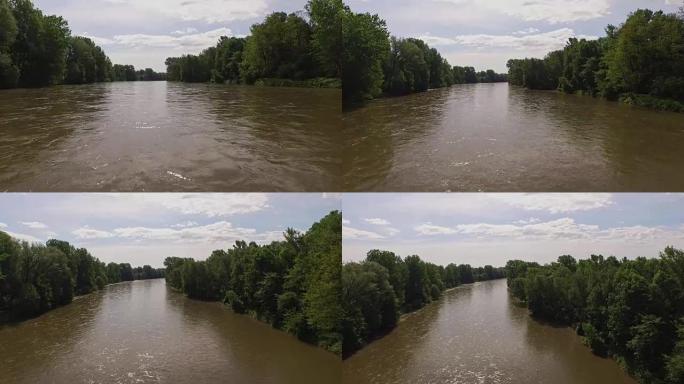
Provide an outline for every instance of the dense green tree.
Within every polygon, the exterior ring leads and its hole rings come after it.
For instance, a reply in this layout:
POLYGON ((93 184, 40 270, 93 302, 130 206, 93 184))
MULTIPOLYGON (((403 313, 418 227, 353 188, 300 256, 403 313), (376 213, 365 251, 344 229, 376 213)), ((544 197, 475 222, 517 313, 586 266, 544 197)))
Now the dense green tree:
POLYGON ((681 321, 684 310, 684 252, 668 247, 657 259, 639 258, 632 260, 593 256, 589 259, 577 261, 569 256, 561 256, 557 262, 542 266, 520 261, 510 261, 507 265, 508 284, 511 294, 526 303, 533 316, 575 326, 595 353, 604 356, 612 356, 624 362, 629 372, 643 383, 678 383, 682 376, 682 360, 681 347, 684 343, 681 321))
POLYGON ((341 214, 333 211, 303 234, 291 229, 285 232, 284 240, 265 245, 259 245, 253 242, 237 241, 232 249, 215 251, 205 262, 172 257, 165 260, 165 276, 168 285, 182 291, 190 297, 205 300, 221 300, 238 313, 252 313, 259 319, 293 334, 304 341, 319 345, 335 353, 341 353, 342 343, 341 320, 342 316, 341 297, 341 214))
MULTIPOLYGON (((0 313, 3 317, 0 321, 14 321, 36 316, 53 308, 70 303, 75 295, 87 294, 95 290, 102 289, 105 285, 122 281, 122 264, 111 263, 107 266, 94 257, 85 249, 77 249, 67 242, 58 240, 50 240, 44 245, 17 241, 4 232, 0 232, 0 313)), ((155 270, 148 266, 150 273, 149 278, 163 277, 163 270, 155 270)))
POLYGON ((342 25, 344 13, 349 11, 342 0, 310 0, 305 7, 309 15, 312 32, 312 46, 315 56, 319 62, 321 75, 334 78, 340 78, 342 71, 342 54, 344 47, 342 37, 342 25))
POLYGON ((373 15, 366 13, 360 14, 347 11, 343 13, 342 32, 344 47, 342 58, 342 84, 344 100, 355 102, 374 98, 381 94, 383 83, 383 65, 390 51, 389 35, 385 22, 377 15, 373 15))
POLYGON ((470 282, 504 278, 504 268, 495 268, 491 266, 473 268, 468 265, 460 265, 450 264, 445 267, 423 261, 417 256, 410 256, 403 259, 391 252, 371 249, 367 254, 365 261, 361 263, 349 263, 344 265, 342 271, 342 302, 341 327, 343 335, 343 356, 347 357, 374 339, 396 327, 399 314, 414 311, 439 298, 444 290, 456 287, 463 283, 462 278, 470 282))

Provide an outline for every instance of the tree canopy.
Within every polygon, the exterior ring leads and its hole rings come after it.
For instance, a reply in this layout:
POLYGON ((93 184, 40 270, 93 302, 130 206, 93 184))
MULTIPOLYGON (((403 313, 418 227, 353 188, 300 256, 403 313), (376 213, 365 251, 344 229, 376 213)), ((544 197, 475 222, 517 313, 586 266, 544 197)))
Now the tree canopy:
POLYGON ((45 244, 21 242, 0 231, 0 321, 16 321, 36 316, 49 310, 70 303, 75 295, 82 295, 101 289, 108 284, 134 280, 159 278, 164 276, 164 269, 153 269, 148 265, 133 269, 130 264, 110 263, 106 265, 93 256, 85 248, 76 248, 66 241, 50 240, 45 244))
POLYGON ((508 65, 510 83, 532 89, 556 89, 568 93, 582 93, 669 110, 684 111, 684 25, 684 16, 640 9, 631 14, 620 27, 609 25, 606 29, 606 36, 596 40, 570 39, 564 49, 550 53, 543 59, 509 60, 508 65))
POLYGON ((342 269, 342 310, 343 356, 347 357, 374 339, 392 330, 397 324, 400 314, 417 310, 438 299, 444 290, 475 282, 504 278, 504 269, 490 266, 472 268, 468 264, 440 266, 421 260, 419 256, 409 256, 403 259, 392 252, 376 250, 370 250, 362 263, 346 263, 342 269))
POLYGON ((556 322, 575 326, 579 334, 585 337, 586 342, 596 354, 612 357, 623 363, 629 372, 642 383, 682 383, 684 378, 684 251, 668 247, 655 259, 639 258, 632 260, 594 255, 590 259, 577 261, 570 256, 562 256, 554 263, 542 265, 520 261, 508 261, 506 270, 510 293, 525 303, 533 316, 556 322))
POLYGON ((188 297, 196 299, 222 301, 237 313, 249 313, 278 329, 282 329, 307 342, 318 345, 335 353, 341 353, 342 341, 340 326, 341 213, 332 211, 303 234, 290 228, 284 234, 284 240, 265 245, 259 245, 253 242, 237 241, 231 249, 214 251, 204 262, 186 258, 169 257, 165 260, 167 284, 185 293, 188 297))

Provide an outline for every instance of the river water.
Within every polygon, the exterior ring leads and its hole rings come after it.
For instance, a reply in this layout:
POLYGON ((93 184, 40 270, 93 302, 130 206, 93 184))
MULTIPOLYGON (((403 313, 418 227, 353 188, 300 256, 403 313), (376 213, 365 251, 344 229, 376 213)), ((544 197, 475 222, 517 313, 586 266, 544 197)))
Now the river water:
POLYGON ((585 96, 567 95, 556 92, 528 90, 503 84, 461 85, 403 97, 380 99, 344 114, 344 129, 347 150, 344 154, 343 168, 345 189, 352 191, 494 191, 556 191, 589 192, 644 191, 684 191, 684 158, 680 152, 684 145, 684 114, 654 111, 585 96))
POLYGON ((235 86, 154 82, 116 83, 0 91, 0 191, 80 191, 204 191, 221 192, 244 191, 335 191, 341 189, 340 137, 341 133, 341 94, 340 90, 235 86))
POLYGON ((403 317, 398 327, 385 337, 374 342, 345 361, 343 365, 343 383, 368 383, 379 384, 402 383, 463 383, 543 383, 566 384, 636 384, 618 366, 616 362, 593 355, 571 328, 545 325, 531 319, 526 309, 515 305, 509 297, 505 280, 496 280, 462 287, 446 292, 443 298, 419 311, 403 317))
POLYGON ((339 357, 299 341, 287 334, 249 317, 234 314, 219 303, 211 303, 191 300, 167 288, 163 280, 150 280, 112 285, 99 292, 79 298, 72 303, 20 324, 0 328, 0 382, 7 383, 299 383, 339 383, 341 365, 339 357))

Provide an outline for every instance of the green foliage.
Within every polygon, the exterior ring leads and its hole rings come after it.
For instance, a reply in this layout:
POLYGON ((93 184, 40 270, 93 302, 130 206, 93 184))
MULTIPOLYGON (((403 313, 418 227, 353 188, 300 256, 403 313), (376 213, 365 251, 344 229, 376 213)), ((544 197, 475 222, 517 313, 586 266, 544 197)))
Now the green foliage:
POLYGON ((679 15, 640 9, 631 14, 620 27, 607 26, 605 37, 593 41, 570 39, 563 50, 550 53, 544 60, 532 59, 510 60, 508 64, 510 83, 532 89, 557 89, 564 92, 597 95, 629 104, 664 110, 679 112, 684 111, 684 29, 684 19, 679 15))
MULTIPOLYGON (((86 37, 72 36, 67 22, 61 17, 44 15, 40 10, 36 9, 30 0, 0 0, 0 88, 29 87, 38 87, 59 84, 78 84, 113 81, 132 80, 120 71, 123 66, 112 66, 111 62, 102 49, 94 44, 92 40, 86 37)), ((150 69, 139 73, 141 77, 149 78, 150 69)), ((161 74, 156 74, 156 80, 165 77, 161 74)))
POLYGON ((340 275, 341 263, 341 212, 332 212, 303 234, 290 229, 284 234, 285 240, 265 245, 237 241, 231 250, 216 250, 205 262, 171 257, 165 260, 167 284, 193 298, 205 300, 221 300, 237 313, 249 313, 275 327, 291 333, 303 340, 323 347, 335 353, 342 353, 342 337, 340 329, 341 309, 340 301, 341 289, 340 275))
POLYGON ((361 14, 354 13, 347 9, 343 14, 342 31, 344 46, 342 57, 342 75, 343 95, 344 101, 361 101, 374 98, 381 94, 383 82, 383 67, 390 50, 389 35, 385 22, 377 15, 372 15, 367 13, 361 14))
POLYGON ((216 46, 205 49, 198 55, 186 55, 166 59, 168 81, 230 83, 242 83, 274 86, 339 87, 340 63, 342 14, 344 7, 341 0, 310 0, 305 7, 311 19, 307 20, 298 13, 274 12, 262 22, 251 26, 251 35, 246 38, 221 37, 216 46))
POLYGON ((448 87, 455 84, 486 82, 505 82, 508 77, 490 70, 477 73, 473 67, 452 67, 435 48, 431 48, 422 40, 413 38, 401 39, 389 36, 385 22, 376 15, 364 14, 356 14, 346 9, 343 15, 343 29, 344 51, 342 64, 343 72, 343 98, 345 103, 356 103, 375 98, 383 94, 394 96, 426 91, 430 89, 448 87))
MULTIPOLYGON (((0 312, 6 312, 11 320, 20 320, 38 315, 51 309, 70 303, 75 295, 86 294, 98 289, 102 289, 105 285, 127 280, 121 272, 124 265, 130 270, 130 265, 110 263, 106 266, 84 249, 77 249, 65 241, 50 240, 44 245, 17 241, 4 232, 0 232, 0 312)), ((163 277, 163 270, 156 270, 146 265, 140 271, 139 279, 163 277)))
POLYGON ((526 303, 533 316, 570 325, 577 324, 578 333, 584 336, 587 343, 594 352, 603 356, 611 356, 623 362, 630 373, 645 383, 679 383, 682 377, 682 355, 684 343, 684 328, 681 323, 684 312, 684 252, 668 247, 657 259, 618 260, 613 257, 592 256, 589 260, 577 261, 569 256, 561 256, 556 263, 541 266, 537 264, 518 261, 509 261, 506 268, 510 293, 526 303))
POLYGON ((403 259, 391 252, 376 250, 371 250, 367 255, 366 260, 361 263, 349 263, 344 265, 342 271, 342 303, 341 326, 344 343, 342 349, 343 356, 347 357, 374 339, 396 327, 400 314, 417 310, 440 297, 444 290, 468 283, 503 278, 505 269, 489 266, 473 268, 469 265, 460 265, 450 264, 445 267, 423 261, 417 256, 409 256, 403 259))

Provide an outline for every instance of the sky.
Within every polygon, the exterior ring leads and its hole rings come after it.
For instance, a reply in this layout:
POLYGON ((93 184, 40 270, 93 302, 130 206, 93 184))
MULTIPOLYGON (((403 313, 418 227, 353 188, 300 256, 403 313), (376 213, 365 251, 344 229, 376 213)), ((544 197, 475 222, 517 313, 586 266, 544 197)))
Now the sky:
POLYGON ((624 21, 629 13, 639 8, 660 9, 673 13, 683 4, 684 0, 346 0, 354 11, 376 13, 387 21, 389 31, 397 37, 420 37, 433 47, 437 48, 452 65, 473 66, 478 70, 493 69, 499 72, 507 72, 506 63, 510 58, 541 57, 550 51, 562 48, 570 36, 596 38, 604 35, 604 29, 609 24, 618 25, 624 21))
POLYGON ((202 50, 216 44, 220 36, 244 36, 249 34, 250 26, 263 20, 266 15, 276 11, 293 12, 303 10, 307 0, 102 0, 34 0, 34 4, 45 13, 60 15, 68 21, 73 35, 88 36, 103 48, 114 64, 130 64, 139 69, 148 67, 160 71, 167 71, 164 62, 167 57, 178 56, 189 53, 196 54, 202 50))
POLYGON ((92 255, 105 262, 129 263, 135 267, 147 264, 160 268, 167 256, 190 257, 200 260, 206 259, 214 249, 230 249, 236 240, 254 241, 261 244, 282 239, 282 233, 289 227, 305 232, 315 222, 334 210, 340 210, 341 204, 340 196, 332 194, 164 194, 0 194, 0 230, 20 240, 41 243, 53 238, 67 241, 79 248, 87 248, 92 255))
POLYGON ((362 261, 368 251, 374 249, 392 251, 401 256, 418 255, 423 259, 441 265, 452 263, 460 264, 504 266, 507 260, 516 259, 546 263, 556 260, 558 256, 569 254, 577 258, 586 258, 594 254, 632 258, 640 256, 655 257, 668 245, 684 249, 684 194, 345 194, 343 201, 343 261, 362 261))

